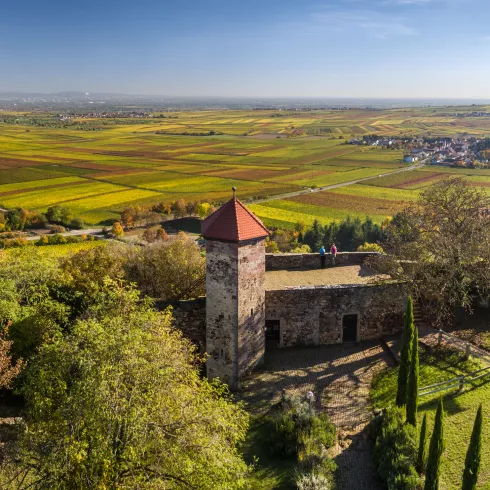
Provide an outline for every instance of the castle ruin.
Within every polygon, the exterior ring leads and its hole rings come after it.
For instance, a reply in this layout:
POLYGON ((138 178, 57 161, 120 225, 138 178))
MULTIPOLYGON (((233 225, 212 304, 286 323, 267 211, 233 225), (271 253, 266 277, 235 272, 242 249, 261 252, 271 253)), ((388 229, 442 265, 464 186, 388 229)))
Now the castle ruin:
POLYGON ((402 285, 373 275, 363 262, 374 253, 338 253, 335 267, 320 268, 319 254, 265 254, 265 242, 268 232, 264 224, 235 197, 202 222, 202 235, 206 240, 206 298, 184 302, 175 310, 176 319, 186 335, 201 343, 202 348, 208 353, 207 374, 210 379, 218 377, 233 389, 238 389, 241 379, 264 361, 265 349, 313 345, 320 345, 376 339, 401 329, 407 293, 402 285))

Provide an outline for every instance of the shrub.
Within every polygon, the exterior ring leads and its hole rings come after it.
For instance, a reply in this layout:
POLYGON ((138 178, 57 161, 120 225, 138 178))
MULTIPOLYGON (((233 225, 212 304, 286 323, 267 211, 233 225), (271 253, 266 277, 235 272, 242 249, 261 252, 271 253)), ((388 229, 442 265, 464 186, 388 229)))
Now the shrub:
POLYGON ((402 411, 397 408, 388 408, 380 417, 378 421, 378 430, 374 455, 375 463, 380 477, 386 484, 389 490, 413 490, 421 487, 421 481, 415 469, 415 465, 417 460, 417 450, 416 431, 414 427, 408 424, 404 424, 404 419, 402 411))
POLYGON ((315 474, 300 474, 296 479, 295 483, 298 490, 332 490, 333 486, 329 478, 321 475, 315 474))
POLYGON ((325 477, 330 478, 336 467, 334 462, 327 457, 326 449, 334 444, 336 432, 334 427, 326 413, 316 414, 314 408, 305 400, 295 397, 283 396, 281 403, 281 412, 272 419, 272 427, 270 445, 273 452, 284 456, 297 456, 299 465, 302 472, 320 474, 325 477))
POLYGON ((78 217, 71 219, 69 226, 72 228, 77 229, 81 229, 84 227, 84 223, 82 219, 78 217))
POLYGON ((365 242, 364 244, 359 246, 357 249, 358 252, 373 252, 384 253, 383 249, 379 244, 375 243, 371 243, 365 242))
POLYGON ((50 226, 51 232, 53 234, 57 234, 66 232, 66 228, 60 225, 55 225, 57 224, 50 226))

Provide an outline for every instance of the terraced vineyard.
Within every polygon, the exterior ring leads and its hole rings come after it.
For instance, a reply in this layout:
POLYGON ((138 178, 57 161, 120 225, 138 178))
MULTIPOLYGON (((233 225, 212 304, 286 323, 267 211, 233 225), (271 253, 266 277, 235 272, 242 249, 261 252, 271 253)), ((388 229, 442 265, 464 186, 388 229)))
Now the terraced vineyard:
MULTIPOLYGON (((269 224, 289 226, 300 220, 310 223, 317 217, 325 222, 346 217, 371 215, 378 223, 416 198, 420 190, 446 176, 462 174, 472 185, 490 188, 490 170, 470 170, 435 167, 377 177, 403 168, 402 152, 346 145, 346 140, 367 133, 388 134, 425 134, 446 135, 462 132, 478 135, 490 135, 490 121, 483 118, 459 118, 446 116, 448 109, 428 109, 317 111, 288 113, 279 111, 208 111, 171 113, 165 117, 131 123, 120 121, 83 120, 95 131, 83 131, 67 128, 58 129, 0 124, 0 207, 23 207, 42 211, 54 204, 66 205, 89 224, 110 223, 127 205, 169 202, 181 198, 192 201, 224 202, 230 195, 231 186, 237 186, 240 199, 251 201, 369 178, 356 185, 253 204, 252 209, 269 224)), ((450 108, 454 113, 466 108, 450 108)))

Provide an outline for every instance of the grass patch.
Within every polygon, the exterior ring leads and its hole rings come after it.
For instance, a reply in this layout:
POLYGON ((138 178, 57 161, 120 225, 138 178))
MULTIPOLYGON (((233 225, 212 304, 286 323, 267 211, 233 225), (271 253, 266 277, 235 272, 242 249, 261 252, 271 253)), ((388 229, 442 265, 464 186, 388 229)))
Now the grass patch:
MULTIPOLYGON (((478 406, 482 402, 484 415, 487 419, 490 415, 490 383, 484 380, 475 382, 472 386, 466 386, 462 393, 453 392, 443 392, 444 397, 445 419, 444 433, 446 448, 443 455, 440 490, 459 490, 461 486, 461 481, 465 457, 478 406)), ((429 350, 420 347, 420 387, 451 379, 462 374, 467 374, 480 368, 482 364, 477 360, 471 359, 467 362, 460 352, 444 349, 429 350)), ((373 380, 371 391, 371 399, 373 406, 380 408, 393 405, 395 400, 398 368, 388 368, 377 375, 373 380)), ((483 440, 482 463, 478 489, 490 489, 490 424, 484 423, 483 440)), ((419 399, 418 425, 420 426, 424 413, 428 415, 429 433, 433 430, 435 412, 438 398, 438 394, 434 394, 419 399)))

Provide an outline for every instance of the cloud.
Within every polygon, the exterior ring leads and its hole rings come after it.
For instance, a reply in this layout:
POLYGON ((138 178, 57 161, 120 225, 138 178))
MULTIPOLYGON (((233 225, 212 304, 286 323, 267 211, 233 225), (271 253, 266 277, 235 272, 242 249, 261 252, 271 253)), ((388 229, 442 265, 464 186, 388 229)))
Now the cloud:
POLYGON ((407 24, 406 20, 402 18, 389 16, 384 13, 372 11, 323 11, 312 14, 315 20, 336 30, 347 31, 354 29, 358 29, 366 33, 368 36, 379 39, 386 39, 396 36, 413 36, 419 33, 413 26, 407 24))
POLYGON ((480 39, 481 41, 490 42, 490 35, 486 35, 488 36, 482 36, 480 39))

